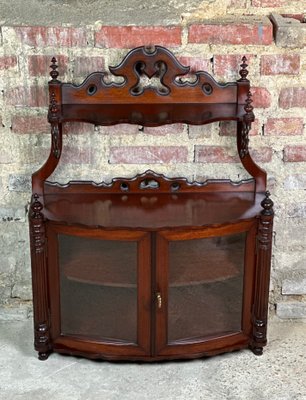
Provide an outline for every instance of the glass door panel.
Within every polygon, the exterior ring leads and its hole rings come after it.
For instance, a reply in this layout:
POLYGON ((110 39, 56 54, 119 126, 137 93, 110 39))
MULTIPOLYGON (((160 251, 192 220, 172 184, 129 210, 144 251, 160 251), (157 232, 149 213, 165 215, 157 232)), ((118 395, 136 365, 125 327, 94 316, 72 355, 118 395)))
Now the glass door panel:
POLYGON ((178 341, 195 340, 206 337, 242 331, 242 323, 243 292, 244 270, 244 257, 246 238, 246 232, 236 234, 217 237, 209 237, 197 239, 169 241, 169 251, 168 324, 168 343, 178 341))
POLYGON ((132 343, 137 343, 137 268, 138 264, 137 241, 108 240, 61 234, 58 236, 59 258, 60 296, 60 316, 61 334, 70 336, 72 335, 88 337, 100 341, 122 341, 132 343))

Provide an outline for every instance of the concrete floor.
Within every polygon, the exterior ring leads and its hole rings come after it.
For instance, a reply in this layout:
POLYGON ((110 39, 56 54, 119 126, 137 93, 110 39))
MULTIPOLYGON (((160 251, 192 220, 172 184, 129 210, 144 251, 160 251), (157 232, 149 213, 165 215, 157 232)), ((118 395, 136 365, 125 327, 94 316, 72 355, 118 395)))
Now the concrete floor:
POLYGON ((0 400, 28 400, 120 400, 239 400, 306 400, 306 324, 274 321, 269 322, 269 343, 262 357, 257 357, 247 350, 200 360, 149 364, 133 363, 109 363, 53 354, 46 362, 38 361, 32 346, 33 339, 31 320, 19 322, 0 322, 0 400))

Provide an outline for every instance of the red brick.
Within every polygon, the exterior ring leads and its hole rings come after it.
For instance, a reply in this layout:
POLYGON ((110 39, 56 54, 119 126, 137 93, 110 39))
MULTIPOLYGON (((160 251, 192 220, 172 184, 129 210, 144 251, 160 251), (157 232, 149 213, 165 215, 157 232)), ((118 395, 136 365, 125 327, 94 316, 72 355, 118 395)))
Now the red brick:
POLYGON ((304 87, 290 87, 288 88, 283 88, 280 93, 279 100, 279 105, 281 108, 288 109, 294 107, 306 107, 306 88, 304 87))
POLYGON ((273 152, 271 147, 261 147, 254 149, 250 148, 250 154, 252 158, 253 158, 255 162, 262 163, 271 162, 272 158, 273 152))
POLYGON ((165 147, 157 146, 130 146, 128 147, 112 147, 110 151, 110 163, 140 164, 147 163, 153 164, 187 162, 188 148, 184 146, 169 146, 165 147))
POLYGON ((208 163, 206 162, 213 163, 226 163, 239 162, 238 154, 236 155, 230 155, 232 148, 221 146, 213 146, 199 145, 195 145, 195 162, 208 163))
POLYGON ((51 46, 56 47, 60 46, 67 47, 83 47, 87 46, 87 36, 85 28, 57 27, 29 26, 24 27, 16 27, 15 30, 16 33, 22 43, 31 46, 38 47, 42 47, 51 46))
POLYGON ((258 108, 269 108, 271 104, 271 95, 269 91, 267 89, 258 87, 252 87, 251 89, 253 104, 252 102, 253 107, 258 108))
POLYGON ((305 162, 306 160, 306 146, 304 145, 289 145, 284 148, 284 156, 283 158, 285 162, 305 162))
POLYGON ((86 147, 64 146, 62 154, 61 161, 66 164, 91 164, 92 162, 92 149, 88 147, 87 147, 86 147))
POLYGON ((48 124, 46 116, 21 116, 17 115, 12 118, 12 131, 15 133, 20 133, 24 134, 24 133, 28 134, 33 133, 49 133, 50 131, 50 125, 48 124))
POLYGON ((194 24, 189 27, 189 43, 196 43, 222 44, 245 45, 270 45, 273 41, 273 32, 271 23, 253 22, 248 22, 250 23, 244 22, 239 23, 235 22, 214 24, 206 23, 208 24, 194 24))
POLYGON ((103 57, 99 57, 82 56, 78 57, 75 57, 74 69, 73 70, 74 76, 78 76, 85 77, 87 74, 98 71, 103 71, 105 67, 105 62, 103 57))
POLYGON ((270 118, 265 125, 265 135, 287 136, 292 135, 299 135, 303 134, 303 119, 301 118, 270 118))
MULTIPOLYGON (((42 76, 46 77, 51 70, 50 67, 52 55, 30 55, 28 58, 28 62, 29 74, 32 76, 42 76)), ((57 63, 59 67, 58 69, 59 75, 62 75, 67 72, 68 58, 67 56, 61 55, 56 55, 57 61, 57 63)))
MULTIPOLYGON (((220 123, 220 136, 236 136, 237 132, 236 122, 234 121, 224 121, 220 123)), ((259 121, 256 119, 252 125, 251 131, 249 133, 250 136, 253 136, 258 135, 259 127, 259 121)))
POLYGON ((7 104, 18 107, 48 107, 48 103, 49 103, 47 86, 44 87, 40 86, 36 86, 26 87, 22 86, 18 87, 12 89, 8 91, 6 90, 4 93, 5 99, 6 97, 7 104))
POLYGON ((200 125, 189 125, 188 134, 189 138, 193 139, 204 138, 208 138, 212 136, 212 134, 215 130, 215 123, 210 123, 212 124, 200 125))
POLYGON ((286 5, 287 2, 288 4, 287 0, 252 0, 252 6, 257 7, 279 7, 283 5, 286 5))
POLYGON ((145 134, 148 134, 156 136, 164 136, 168 134, 173 135, 180 133, 183 133, 184 129, 184 125, 182 124, 170 124, 168 125, 161 126, 155 127, 144 127, 144 129, 143 130, 145 134))
POLYGON ((186 66, 190 66, 190 72, 193 73, 199 71, 208 71, 210 68, 210 60, 202 57, 181 56, 180 56, 179 55, 178 59, 182 65, 186 66))
POLYGON ((280 74, 287 75, 298 75, 300 71, 300 57, 297 53, 293 55, 265 55, 261 57, 261 75, 276 75, 280 74))
POLYGON ((238 78, 240 78, 239 74, 240 66, 242 62, 242 57, 245 56, 247 57, 247 63, 250 64, 254 58, 255 56, 254 55, 246 54, 228 54, 224 55, 215 55, 214 58, 214 72, 215 74, 223 77, 232 76, 234 75, 238 78))
POLYGON ((16 66, 17 64, 17 57, 15 56, 1 56, 0 59, 0 70, 12 68, 16 66))
POLYGON ((68 122, 70 123, 65 123, 63 126, 63 134, 83 134, 94 133, 94 125, 89 123, 75 122, 68 122))
POLYGON ((134 134, 139 134, 139 129, 141 129, 142 128, 137 125, 133 124, 116 124, 118 125, 104 126, 99 126, 99 130, 101 134, 108 135, 122 135, 131 134, 136 135, 134 134))
POLYGON ((97 47, 112 48, 131 48, 137 46, 153 44, 158 45, 164 45, 169 47, 181 45, 181 28, 177 26, 167 26, 169 27, 161 26, 103 26, 95 35, 95 42, 97 47))

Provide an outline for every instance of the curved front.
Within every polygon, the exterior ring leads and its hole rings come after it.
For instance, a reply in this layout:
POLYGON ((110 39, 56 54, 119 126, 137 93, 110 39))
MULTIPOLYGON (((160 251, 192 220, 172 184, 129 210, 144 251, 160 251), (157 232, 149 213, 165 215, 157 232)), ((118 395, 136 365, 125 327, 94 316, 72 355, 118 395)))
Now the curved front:
POLYGON ((207 354, 248 346, 251 329, 251 323, 253 288, 250 283, 253 279, 255 268, 255 242, 256 220, 220 228, 210 228, 191 231, 161 231, 157 236, 157 272, 158 292, 162 298, 162 305, 156 308, 156 324, 158 333, 156 346, 158 354, 163 356, 207 354))

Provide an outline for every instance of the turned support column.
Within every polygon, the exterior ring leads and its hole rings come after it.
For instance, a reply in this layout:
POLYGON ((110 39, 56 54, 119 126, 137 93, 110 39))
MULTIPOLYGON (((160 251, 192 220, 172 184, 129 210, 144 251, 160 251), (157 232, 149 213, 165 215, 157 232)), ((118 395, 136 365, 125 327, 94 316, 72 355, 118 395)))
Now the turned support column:
POLYGON ((34 323, 34 345, 39 354, 38 356, 41 361, 47 359, 51 349, 49 329, 50 329, 49 313, 48 294, 47 269, 46 260, 46 248, 45 225, 44 218, 42 212, 43 206, 39 199, 39 195, 33 194, 29 215, 30 229, 31 257, 32 273, 33 301, 34 323))
POLYGON ((257 237, 257 257, 256 270, 255 291, 252 318, 253 330, 251 348, 255 355, 261 355, 267 342, 267 329, 268 307, 269 293, 270 271, 271 260, 272 238, 273 218, 274 214, 273 209, 273 201, 269 198, 270 193, 266 191, 266 197, 261 203, 263 209, 260 216, 257 237))

